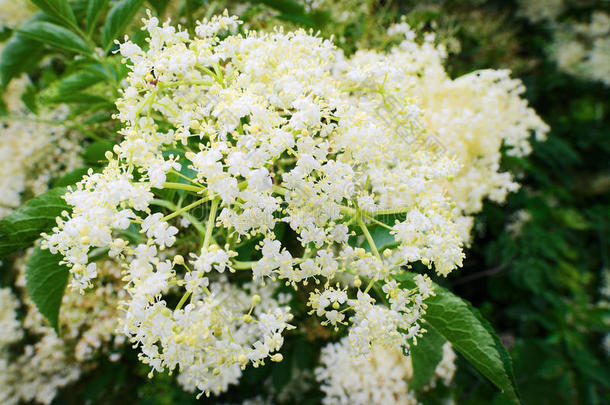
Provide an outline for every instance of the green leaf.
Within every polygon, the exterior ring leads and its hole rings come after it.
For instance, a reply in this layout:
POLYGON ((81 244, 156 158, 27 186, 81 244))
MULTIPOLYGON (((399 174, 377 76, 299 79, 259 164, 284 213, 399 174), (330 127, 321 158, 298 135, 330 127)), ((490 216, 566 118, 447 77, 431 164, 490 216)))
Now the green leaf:
POLYGON ((169 0, 148 0, 148 3, 154 8, 156 12, 159 16, 163 14, 169 3, 169 0))
POLYGON ((98 72, 93 70, 82 70, 68 76, 60 81, 58 85, 58 92, 59 96, 71 94, 87 88, 103 80, 105 77, 98 72))
POLYGON ((89 169, 88 167, 81 167, 69 172, 65 174, 57 180, 54 184, 55 187, 66 187, 70 185, 74 185, 82 179, 84 175, 86 175, 89 169))
POLYGON ((257 0, 252 2, 262 4, 280 12, 276 17, 282 20, 291 22, 309 27, 313 27, 314 23, 306 11, 305 6, 294 0, 257 0))
MULTIPOLYGON (((394 248, 400 244, 390 232, 389 230, 381 226, 377 225, 369 228, 370 233, 375 243, 377 249, 381 252, 386 249, 390 249, 394 248)), ((365 240, 362 245, 365 250, 370 252, 370 247, 367 240, 365 240)))
POLYGON ((409 388, 413 390, 418 390, 428 384, 434 375, 437 366, 443 358, 443 346, 447 340, 440 334, 431 328, 426 333, 423 338, 418 339, 417 345, 413 345, 410 350, 413 369, 413 377, 409 384, 409 388))
POLYGON ((85 125, 89 125, 91 124, 105 122, 110 121, 111 116, 107 113, 101 112, 103 113, 98 113, 86 119, 84 122, 85 125))
POLYGON ((115 68, 111 65, 107 65, 105 66, 99 63, 91 63, 87 65, 87 70, 97 73, 99 76, 104 78, 104 80, 108 79, 113 80, 118 80, 117 72, 115 68))
POLYGON ((6 87, 13 78, 17 77, 42 58, 43 50, 38 41, 32 39, 16 32, 5 45, 0 56, 0 69, 1 83, 2 87, 6 87))
POLYGON ((21 99, 28 110, 36 114, 38 111, 37 98, 37 94, 38 90, 34 85, 28 84, 25 91, 22 93, 21 99))
POLYGON ((12 34, 12 30, 7 27, 0 27, 0 42, 4 42, 8 40, 12 34))
POLYGON ((101 96, 97 95, 79 92, 73 93, 65 93, 59 94, 53 97, 46 100, 51 103, 67 103, 84 104, 88 106, 92 106, 94 104, 99 104, 106 103, 112 105, 111 101, 101 96))
POLYGON ((113 148, 114 143, 107 141, 96 141, 87 146, 83 152, 83 157, 86 162, 94 165, 100 163, 100 161, 105 162, 106 160, 105 153, 113 148))
POLYGON ((54 255, 48 250, 42 250, 38 245, 31 255, 27 263, 25 276, 26 280, 26 286, 28 294, 42 315, 48 320, 50 324, 59 335, 58 323, 60 308, 62 299, 69 276, 69 269, 64 265, 60 265, 61 255, 54 255))
POLYGON ((73 27, 76 27, 76 19, 74 14, 67 0, 32 0, 32 2, 48 15, 65 25, 73 27))
POLYGON ((86 24, 88 33, 91 34, 97 22, 102 14, 106 8, 109 0, 90 0, 87 7, 86 24))
POLYGON ((281 392, 282 390, 290 380, 292 372, 292 368, 293 362, 292 356, 290 352, 286 352, 286 354, 284 354, 284 358, 281 362, 272 364, 271 377, 272 383, 277 392, 281 392))
MULTIPOLYGON (((90 113, 95 113, 99 111, 106 111, 107 117, 110 118, 110 116, 115 110, 115 105, 108 100, 100 101, 98 97, 82 93, 76 93, 76 99, 67 100, 63 102, 70 103, 74 103, 74 106, 71 110, 72 116, 83 116, 90 113)), ((51 100, 51 102, 56 101, 56 100, 51 100)), ((61 103, 62 101, 58 100, 57 101, 61 103)), ((106 121, 110 121, 108 118, 106 121)))
MULTIPOLYGON (((511 359, 491 326, 471 304, 433 282, 436 295, 428 298, 425 302, 428 307, 424 316, 426 329, 433 330, 439 333, 479 371, 501 390, 512 403, 520 404, 514 376, 511 359)), ((410 272, 403 272, 395 277, 405 288, 411 288, 415 286, 414 278, 417 274, 410 272)))
POLYGON ((4 218, 0 219, 0 258, 6 257, 10 254, 23 249, 29 246, 40 237, 41 232, 47 232, 53 228, 56 224, 55 218, 61 214, 61 212, 70 208, 61 196, 67 191, 63 188, 57 188, 49 191, 28 201, 28 202, 4 218))
POLYGON ((37 41, 48 44, 54 47, 86 55, 90 55, 93 51, 88 46, 84 40, 68 29, 52 23, 41 21, 36 21, 27 24, 18 31, 19 33, 37 41))
POLYGON ((277 14, 277 18, 284 21, 294 23, 303 26, 307 27, 312 28, 314 27, 314 23, 307 15, 299 14, 277 14))
POLYGON ((114 40, 122 33, 135 16, 142 5, 144 0, 121 0, 115 4, 108 14, 107 18, 102 30, 102 45, 105 50, 108 51, 112 45, 114 40))
POLYGON ((258 3, 263 4, 280 12, 283 14, 294 15, 298 15, 302 16, 306 14, 305 6, 294 0, 257 0, 252 3, 258 3))
POLYGON ((581 213, 574 209, 569 208, 567 209, 559 209, 555 211, 555 215, 557 215, 568 228, 579 230, 587 230, 591 225, 587 220, 581 213))
POLYGON ((295 343, 293 351, 293 358, 294 356, 296 366, 301 370, 313 368, 314 364, 315 358, 314 350, 311 343, 304 338, 299 338, 295 343))

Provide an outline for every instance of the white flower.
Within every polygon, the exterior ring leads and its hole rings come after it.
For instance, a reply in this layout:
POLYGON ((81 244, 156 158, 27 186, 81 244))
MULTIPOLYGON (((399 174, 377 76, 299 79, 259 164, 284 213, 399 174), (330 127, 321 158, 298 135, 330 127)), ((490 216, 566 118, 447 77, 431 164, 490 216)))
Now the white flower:
POLYGON ((174 243, 175 239, 174 235, 178 233, 178 229, 176 227, 170 226, 166 222, 162 221, 162 213, 156 213, 145 218, 142 223, 142 232, 146 233, 147 237, 153 238, 158 245, 165 246, 170 246, 174 243))
POLYGON ((253 170, 249 173, 247 178, 249 187, 253 190, 261 192, 262 191, 270 190, 272 186, 272 182, 271 178, 267 169, 263 167, 259 169, 253 170))
POLYGON ((320 316, 322 326, 349 326, 347 341, 354 354, 365 355, 378 346, 404 350, 425 332, 421 325, 426 300, 432 293, 430 278, 419 276, 413 289, 402 288, 391 280, 406 265, 419 260, 443 276, 461 265, 472 212, 478 211, 485 197, 500 200, 516 186, 509 175, 498 173, 501 145, 518 155, 529 152, 529 131, 544 135, 547 128, 520 97, 524 88, 504 71, 483 71, 451 80, 442 68, 443 52, 429 41, 421 45, 412 41, 407 26, 405 42, 390 52, 360 52, 346 60, 329 41, 304 31, 231 34, 240 21, 225 14, 197 24, 197 37, 150 16, 144 24, 150 38, 147 49, 121 44, 130 69, 121 98, 116 102, 122 137, 102 173, 90 173, 65 197, 73 212, 63 216, 43 244, 55 253, 61 253, 73 272, 73 286, 84 290, 95 275, 87 262, 91 247, 107 247, 122 264, 127 295, 121 304, 125 316, 120 330, 140 352, 138 357, 155 372, 179 370, 181 385, 205 393, 219 393, 238 380, 243 367, 279 360, 285 330, 291 329, 291 312, 272 296, 280 281, 298 290, 312 281, 321 287, 308 298, 312 315, 320 316), (371 239, 369 228, 385 226, 384 214, 394 215, 385 251, 351 246, 371 239), (187 182, 167 183, 166 172, 181 169, 170 151, 189 161, 187 182), (134 248, 125 241, 125 227, 139 228, 142 240, 134 248), (376 301, 368 292, 383 283, 386 305, 376 301), (170 224, 184 216, 193 226, 179 230, 170 224), (432 141, 434 132, 449 149, 449 154, 432 141), (169 292, 181 294, 177 304, 170 308, 169 292), (146 79, 154 67, 155 81, 146 79), (244 276, 254 280, 243 285, 244 276))
MULTIPOLYGON (((370 357, 354 357, 346 339, 342 339, 339 343, 330 343, 322 349, 320 360, 320 366, 315 369, 316 378, 321 384, 321 389, 325 396, 322 402, 326 404, 359 404, 384 403, 409 404, 416 405, 418 402, 414 392, 410 390, 409 384, 414 372, 410 357, 405 357, 401 351, 395 348, 388 349, 381 346, 373 346, 370 357)), ((450 384, 456 369, 455 362, 456 356, 449 343, 444 343, 443 348, 443 356, 436 368, 434 374, 427 387, 434 387, 439 379, 446 385, 450 384)))

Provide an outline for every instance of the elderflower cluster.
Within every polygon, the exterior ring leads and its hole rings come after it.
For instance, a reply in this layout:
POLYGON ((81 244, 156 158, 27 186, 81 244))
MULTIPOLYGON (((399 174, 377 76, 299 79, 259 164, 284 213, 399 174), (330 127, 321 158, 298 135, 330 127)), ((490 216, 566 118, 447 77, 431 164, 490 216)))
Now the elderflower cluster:
POLYGON ((506 230, 513 238, 517 238, 521 235, 523 227, 532 220, 532 216, 530 212, 524 209, 522 209, 513 213, 509 218, 509 222, 506 226, 506 230))
POLYGON ((565 0, 538 0, 534 1, 526 0, 519 0, 518 2, 519 8, 518 13, 525 17, 533 23, 538 23, 544 21, 553 21, 561 14, 565 7, 565 0))
POLYGON ((13 384, 15 383, 12 373, 8 372, 12 366, 12 360, 10 356, 10 346, 19 341, 24 334, 17 316, 17 311, 20 304, 10 289, 6 288, 0 288, 0 367, 4 370, 0 374, 0 403, 12 405, 18 403, 18 398, 14 398, 14 389, 13 384))
POLYGON ((554 55, 560 69, 571 74, 581 76, 588 79, 600 81, 607 85, 610 85, 610 15, 602 11, 594 11, 590 16, 590 23, 559 23, 554 36, 554 55))
POLYGON ((317 290, 310 294, 308 305, 312 307, 318 317, 325 317, 322 325, 332 324, 336 330, 338 324, 349 325, 345 320, 344 311, 338 311, 345 303, 355 311, 350 320, 351 326, 347 338, 351 352, 355 355, 364 355, 364 357, 371 355, 371 348, 377 345, 405 349, 409 347, 409 341, 418 337, 422 334, 421 326, 418 321, 425 312, 424 300, 433 294, 431 282, 428 276, 417 275, 415 279, 417 287, 411 290, 400 288, 397 282, 393 280, 386 283, 382 288, 382 293, 387 301, 387 305, 376 304, 375 299, 365 292, 358 290, 356 298, 348 300, 345 291, 329 287, 321 293, 317 290))
POLYGON ((1 352, 5 353, 5 347, 21 339, 22 335, 22 331, 20 323, 17 317, 17 310, 19 307, 19 303, 9 288, 0 288, 0 329, 2 333, 0 335, 0 347, 2 348, 1 352))
MULTIPOLYGON (((237 384, 242 373, 243 365, 251 360, 257 366, 271 352, 279 350, 283 342, 281 334, 285 328, 292 328, 285 323, 292 318, 286 307, 281 305, 282 299, 274 298, 275 288, 271 283, 264 287, 251 282, 239 287, 230 283, 225 276, 219 278, 210 287, 211 298, 201 297, 199 308, 189 303, 185 308, 185 316, 175 321, 169 320, 181 334, 159 341, 164 349, 179 352, 190 351, 192 357, 205 356, 203 364, 180 364, 181 373, 178 378, 179 383, 188 391, 209 391, 216 394, 226 391, 229 384, 237 384), (201 347, 211 347, 206 354, 201 353, 201 347), (254 349, 246 351, 242 348, 250 346, 254 349), (237 356, 237 362, 232 362, 231 358, 237 356), (208 346, 212 341, 214 346, 208 346)), ((274 354, 270 359, 281 362, 281 354, 274 354)), ((151 364, 147 357, 143 362, 151 364)))
MULTIPOLYGON (((529 139, 532 134, 540 141, 550 129, 528 105, 527 101, 521 97, 525 89, 520 81, 509 77, 509 72, 505 70, 481 70, 454 79, 450 78, 443 66, 446 53, 443 46, 434 46, 434 35, 427 35, 424 43, 415 42, 416 35, 405 22, 389 30, 404 34, 404 41, 387 52, 360 50, 351 58, 338 65, 339 70, 357 87, 376 88, 384 96, 387 103, 393 104, 409 98, 421 108, 421 123, 426 133, 438 141, 439 146, 459 162, 461 168, 444 186, 461 211, 467 215, 479 212, 485 198, 502 203, 509 192, 513 192, 519 187, 510 173, 500 171, 501 151, 504 147, 510 155, 522 156, 531 153, 529 139)), ((461 233, 467 238, 469 228, 461 233)), ((471 220, 464 218, 464 224, 469 224, 471 220)))
POLYGON ((24 193, 31 197, 47 191, 50 181, 82 165, 79 155, 81 148, 78 143, 78 135, 61 125, 54 125, 53 122, 60 122, 65 119, 68 111, 66 106, 61 106, 53 110, 44 111, 38 116, 28 111, 21 98, 30 81, 24 76, 10 82, 3 95, 3 100, 7 107, 9 116, 5 118, 0 117, 0 131, 2 138, 0 145, 0 207, 0 218, 21 205, 24 193))
POLYGON ((582 15, 580 2, 573 0, 555 0, 533 1, 522 0, 518 11, 534 24, 544 20, 550 29, 553 36, 553 42, 551 53, 561 71, 590 80, 600 81, 606 85, 610 85, 610 15, 605 11, 593 9, 585 21, 576 21, 571 18, 563 18, 563 12, 573 10, 582 15))
POLYGON ((30 0, 0 0, 0 27, 5 27, 13 29, 18 27, 25 21, 34 15, 37 9, 35 5, 30 0))
POLYGON ((406 289, 391 279, 405 266, 420 261, 444 277, 461 264, 468 230, 463 215, 477 209, 467 198, 500 198, 508 177, 494 172, 503 141, 517 153, 526 153, 529 130, 543 132, 544 126, 519 97, 522 88, 503 72, 485 72, 452 82, 443 71, 441 52, 430 43, 420 46, 408 40, 388 54, 364 52, 346 60, 329 41, 302 31, 234 34, 241 22, 227 13, 196 24, 195 36, 149 15, 143 25, 149 36, 146 50, 127 40, 118 47, 130 71, 117 106, 123 141, 107 154, 108 164, 100 174, 91 172, 64 196, 72 211, 63 213, 51 234, 44 236, 43 247, 62 256, 72 275, 71 288, 83 292, 99 275, 98 265, 88 259, 93 249, 103 248, 123 266, 127 295, 119 305, 124 313, 120 329, 140 351, 139 358, 154 371, 178 371, 183 386, 206 394, 222 392, 238 379, 246 365, 257 367, 269 360, 280 361, 284 332, 293 328, 292 315, 276 291, 280 282, 297 290, 315 284, 309 299, 311 310, 326 327, 349 326, 348 342, 354 354, 367 356, 375 345, 403 351, 424 332, 420 325, 426 298, 433 294, 430 278, 417 275, 415 289, 406 289), (393 242, 379 250, 370 231, 386 232, 393 242), (452 148, 450 153, 427 142, 438 136, 452 148), (471 185, 468 181, 482 181, 490 174, 490 183, 471 185), (464 156, 480 156, 473 165, 464 156), (513 115, 527 113, 518 123, 513 115), (289 227, 289 237, 278 236, 289 227))
POLYGON ((54 334, 43 335, 36 343, 26 345, 22 353, 11 361, 9 366, 3 371, 4 377, 9 383, 6 392, 8 399, 6 403, 12 404, 29 403, 34 402, 47 405, 51 403, 57 394, 59 389, 77 380, 81 374, 80 367, 72 361, 66 352, 64 342, 54 334))
POLYGON ((1 404, 15 405, 21 403, 34 401, 45 404, 49 404, 57 393, 57 388, 75 380, 80 374, 76 366, 67 363, 62 341, 54 334, 45 335, 36 343, 32 345, 26 345, 21 355, 13 356, 12 354, 24 336, 24 332, 17 318, 16 310, 20 305, 16 297, 7 289, 1 289, 0 294, 0 325, 1 329, 0 338, 0 365, 2 369, 0 376, 0 400, 1 404))
MULTIPOLYGON (((321 364, 315 370, 316 378, 321 384, 321 389, 325 396, 321 403, 335 405, 384 404, 388 403, 406 405, 416 405, 418 402, 414 392, 409 389, 409 382, 413 376, 414 371, 410 357, 405 358, 400 350, 377 345, 372 348, 372 354, 369 358, 353 357, 347 338, 335 343, 331 343, 322 349, 320 358, 321 364)), ((436 368, 428 387, 434 387, 439 379, 445 386, 450 384, 456 369, 455 362, 456 356, 449 343, 445 343, 442 348, 443 356, 436 368)))
MULTIPOLYGON (((19 302, 5 290, 0 290, 0 323, 2 327, 2 352, 4 357, 0 358, 0 363, 5 365, 0 382, 0 402, 10 404, 29 402, 50 404, 56 396, 59 389, 77 380, 82 374, 95 366, 92 362, 94 355, 104 352, 109 352, 111 360, 118 361, 118 353, 111 353, 113 349, 123 344, 124 336, 115 334, 119 318, 118 300, 124 292, 120 289, 120 268, 110 260, 102 260, 97 263, 100 273, 95 288, 86 294, 68 293, 64 296, 59 322, 62 333, 60 338, 46 322, 27 295, 23 294, 22 303, 26 311, 24 319, 20 322, 15 319, 15 310, 19 302), (9 348, 10 343, 15 347, 9 348)), ((18 277, 16 285, 24 290, 25 265, 28 254, 17 262, 18 277)))

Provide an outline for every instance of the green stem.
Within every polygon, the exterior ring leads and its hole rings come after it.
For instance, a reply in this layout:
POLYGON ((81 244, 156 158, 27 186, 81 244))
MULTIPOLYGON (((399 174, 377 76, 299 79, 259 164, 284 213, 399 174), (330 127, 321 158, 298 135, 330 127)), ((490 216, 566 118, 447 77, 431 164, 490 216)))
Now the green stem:
POLYGON ((168 189, 174 189, 190 191, 196 192, 200 192, 205 190, 205 188, 201 187, 194 186, 186 184, 181 183, 165 182, 162 187, 168 189))
POLYGON ((272 187, 272 191, 277 194, 284 196, 288 190, 280 186, 274 185, 272 187))
POLYGON ((214 66, 214 70, 218 79, 220 84, 224 87, 225 87, 225 80, 224 75, 220 66, 217 62, 214 66))
POLYGON ((340 212, 347 214, 351 216, 355 216, 356 212, 356 210, 350 207, 340 205, 340 212))
POLYGON ((136 116, 139 116, 143 109, 148 105, 152 105, 158 92, 159 92, 159 89, 158 89, 151 92, 142 103, 135 113, 136 116))
POLYGON ((188 299, 191 293, 190 291, 187 291, 182 297, 178 304, 177 303, 176 310, 178 310, 182 308, 182 307, 188 299))
POLYGON ((391 209, 379 210, 370 212, 366 211, 362 211, 368 216, 390 215, 407 213, 409 210, 409 208, 394 208, 396 209, 391 209))
POLYGON ((171 172, 196 185, 199 186, 199 185, 197 182, 190 178, 186 176, 172 168, 170 171, 171 172))
POLYGON ((165 200, 153 199, 150 203, 151 205, 155 205, 167 208, 172 210, 176 210, 177 208, 174 204, 170 202, 165 200))
MULTIPOLYGON (((389 215, 403 214, 408 212, 410 208, 396 208, 392 209, 388 209, 372 211, 360 210, 361 213, 369 219, 373 219, 374 216, 389 215)), ((341 205, 340 208, 341 212, 351 215, 355 215, 357 211, 353 208, 341 205)), ((275 187, 274 190, 275 192, 275 187)))
POLYGON ((381 261, 382 261, 382 259, 378 251, 374 241, 368 230, 366 226, 362 220, 360 215, 358 215, 356 220, 368 242, 371 248, 371 249, 377 258, 381 261))
POLYGON ((251 269, 254 264, 258 262, 256 261, 233 261, 231 267, 236 270, 247 270, 251 269))
POLYGON ((207 224, 202 249, 202 251, 206 249, 209 245, 210 241, 212 237, 212 231, 213 231, 216 218, 216 215, 219 204, 219 199, 217 196, 212 202, 207 224))
MULTIPOLYGON (((187 212, 180 213, 180 215, 187 219, 193 226, 197 230, 202 238, 205 233, 205 229, 201 222, 187 212)), ((156 199, 153 199, 150 203, 151 205, 155 205, 159 206, 173 210, 179 209, 175 205, 168 201, 156 199)))
POLYGON ((202 204, 209 200, 209 199, 206 195, 206 197, 200 199, 190 204, 185 206, 178 210, 162 218, 163 221, 167 221, 183 213, 188 211, 193 208, 202 204))
POLYGON ((200 85, 211 86, 213 83, 209 81, 201 80, 192 80, 190 81, 179 81, 175 82, 165 83, 159 85, 159 88, 162 89, 174 87, 178 87, 184 85, 200 85))
MULTIPOLYGON (((208 247, 210 242, 212 239, 212 233, 214 226, 216 215, 220 200, 217 196, 212 202, 210 214, 208 220, 207 226, 202 247, 202 252, 208 247)), ((181 308, 191 295, 191 291, 187 291, 183 296, 176 307, 177 310, 181 308)), ((204 285, 203 288, 204 291, 208 296, 212 294, 204 285)))
MULTIPOLYGON (((380 255, 378 251, 374 241, 368 230, 361 217, 360 213, 359 211, 356 217, 356 221, 362 230, 373 252, 378 259, 383 263, 383 260, 380 255)), ((374 278, 372 278, 364 291, 366 294, 374 285, 377 280, 374 278)))
POLYGON ((375 285, 376 279, 372 278, 364 291, 364 293, 368 293, 371 288, 375 285))
POLYGON ((368 219, 373 222, 380 226, 381 226, 389 230, 393 230, 393 228, 384 223, 373 218, 367 215, 363 212, 362 214, 368 219))
POLYGON ((224 88, 224 83, 223 79, 214 72, 212 71, 206 67, 197 64, 196 68, 210 76, 220 85, 224 88))

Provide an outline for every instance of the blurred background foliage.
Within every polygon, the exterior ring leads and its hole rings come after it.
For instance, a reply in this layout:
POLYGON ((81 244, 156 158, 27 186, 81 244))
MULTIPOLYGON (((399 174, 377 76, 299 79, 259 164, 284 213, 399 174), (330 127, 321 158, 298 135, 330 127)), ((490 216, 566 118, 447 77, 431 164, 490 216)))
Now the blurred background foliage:
MULTIPOLYGON (((393 1, 369 0, 310 0, 208 1, 152 0, 146 3, 162 16, 181 15, 183 25, 227 8, 245 21, 244 29, 283 25, 290 29, 298 27, 319 31, 322 36, 330 38, 349 55, 359 48, 387 49, 398 40, 387 35, 389 25, 404 20, 420 33, 435 32, 437 40, 448 48, 447 68, 453 77, 481 68, 508 68, 527 85, 527 98, 537 112, 553 128, 545 142, 534 142, 534 154, 524 158, 504 157, 505 169, 516 173, 522 187, 501 206, 488 202, 476 219, 475 234, 463 268, 440 282, 479 308, 498 333, 512 356, 523 404, 610 404, 610 338, 604 339, 610 331, 610 91, 604 84, 561 72, 553 58, 553 25, 547 19, 533 23, 523 16, 518 1, 499 0, 393 1)), ((63 389, 54 404, 98 403, 187 404, 199 402, 183 390, 166 374, 147 379, 148 368, 138 363, 135 353, 127 349, 120 364, 101 360, 101 366, 73 386, 63 389)), ((314 324, 303 338, 290 340, 283 362, 245 371, 240 386, 217 398, 199 400, 205 403, 230 403, 252 395, 264 384, 274 393, 274 402, 317 404, 322 397, 315 384, 303 384, 311 375, 306 372, 317 364, 314 354, 329 336, 320 336, 314 324), (308 392, 295 392, 289 381, 300 378, 299 388, 308 392)), ((60 98, 53 71, 59 75, 75 67, 56 56, 48 61, 56 68, 29 72, 35 87, 23 101, 34 111, 38 104, 65 102, 74 104, 73 114, 88 114, 93 134, 101 127, 111 134, 118 123, 108 119, 114 109, 112 102, 116 89, 99 79, 86 90, 72 86, 72 99, 60 98)), ((492 385, 462 359, 453 385, 433 389, 421 400, 425 404, 437 404, 450 398, 459 404, 500 404, 502 399, 492 385)), ((566 1, 556 21, 587 19, 593 10, 610 10, 610 1, 566 1)), ((114 140, 107 139, 84 148, 84 159, 91 164, 98 162, 114 140)), ((126 73, 117 59, 110 66, 117 84, 126 73)), ((84 9, 85 0, 75 2, 75 10, 84 9)), ((138 34, 139 19, 134 18, 132 31, 138 34)), ((57 183, 63 185, 73 182, 69 176, 57 183)), ((31 59, 43 57, 43 49, 31 59)), ((5 40, 11 32, 1 34, 5 40)))

